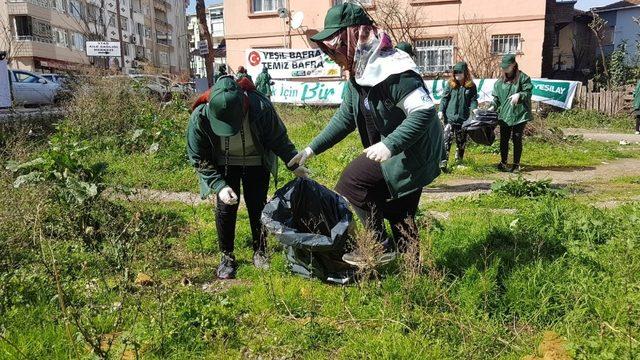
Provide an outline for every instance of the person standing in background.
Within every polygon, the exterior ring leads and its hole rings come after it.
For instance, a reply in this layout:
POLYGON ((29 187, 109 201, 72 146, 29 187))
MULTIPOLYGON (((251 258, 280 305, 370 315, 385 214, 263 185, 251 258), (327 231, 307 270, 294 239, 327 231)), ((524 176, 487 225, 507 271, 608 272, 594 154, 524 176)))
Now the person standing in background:
POLYGON ((265 95, 269 100, 272 94, 271 86, 274 84, 266 66, 264 66, 261 73, 258 76, 256 80, 256 85, 257 91, 265 95))
POLYGON ((509 151, 509 140, 512 139, 514 150, 513 157, 514 161, 510 171, 516 173, 520 171, 520 162, 523 149, 523 142, 524 130, 527 122, 533 119, 532 114, 531 100, 533 87, 530 77, 520 70, 514 54, 505 54, 501 63, 502 77, 496 81, 493 91, 493 101, 489 110, 494 110, 498 112, 500 123, 500 145, 501 161, 497 166, 500 171, 509 171, 507 163, 509 151))
POLYGON ((248 73, 245 67, 240 65, 237 71, 236 78, 237 80, 241 80, 243 78, 247 78, 252 82, 253 82, 252 78, 248 73))
MULTIPOLYGON (((446 127, 450 127, 451 136, 445 139, 445 154, 440 167, 446 170, 453 137, 457 145, 455 158, 458 163, 463 160, 467 138, 466 132, 462 129, 462 125, 470 116, 472 112, 477 112, 478 104, 478 91, 468 69, 468 65, 464 62, 459 62, 453 66, 453 75, 447 82, 441 102, 438 116, 443 122, 446 127)), ((445 129, 445 134, 450 132, 445 129)))

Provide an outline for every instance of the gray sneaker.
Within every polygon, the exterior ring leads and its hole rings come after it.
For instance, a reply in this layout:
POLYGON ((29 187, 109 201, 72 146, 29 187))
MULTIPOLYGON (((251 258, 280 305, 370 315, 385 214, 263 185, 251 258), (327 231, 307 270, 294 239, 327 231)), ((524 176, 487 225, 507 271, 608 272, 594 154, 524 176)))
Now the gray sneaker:
POLYGON ((261 251, 255 251, 253 257, 253 263, 256 268, 262 270, 268 270, 269 268, 269 261, 265 253, 261 251))
POLYGON ((218 278, 223 280, 230 279, 234 279, 236 275, 236 271, 238 266, 234 256, 231 254, 222 254, 220 263, 217 269, 216 274, 218 278))
MULTIPOLYGON (((345 263, 361 268, 368 266, 367 262, 364 256, 357 250, 347 253, 343 255, 342 259, 345 263)), ((375 264, 372 264, 376 267, 385 265, 394 260, 396 256, 396 252, 384 252, 378 256, 375 260, 375 264)))

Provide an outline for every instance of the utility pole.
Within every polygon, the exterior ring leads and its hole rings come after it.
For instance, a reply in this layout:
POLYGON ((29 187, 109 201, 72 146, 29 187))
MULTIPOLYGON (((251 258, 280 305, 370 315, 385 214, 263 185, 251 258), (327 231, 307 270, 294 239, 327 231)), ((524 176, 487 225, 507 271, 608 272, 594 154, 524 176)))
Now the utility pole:
POLYGON ((213 52, 213 47, 211 35, 207 23, 207 19, 206 8, 204 0, 197 0, 196 5, 196 14, 198 19, 199 25, 199 31, 201 40, 204 39, 207 41, 208 53, 205 57, 205 66, 207 77, 209 87, 212 87, 214 82, 214 64, 215 58, 213 52))
POLYGON ((120 47, 120 60, 121 70, 124 74, 125 72, 124 54, 123 47, 122 30, 121 23, 120 0, 115 0, 117 22, 119 43, 120 47))

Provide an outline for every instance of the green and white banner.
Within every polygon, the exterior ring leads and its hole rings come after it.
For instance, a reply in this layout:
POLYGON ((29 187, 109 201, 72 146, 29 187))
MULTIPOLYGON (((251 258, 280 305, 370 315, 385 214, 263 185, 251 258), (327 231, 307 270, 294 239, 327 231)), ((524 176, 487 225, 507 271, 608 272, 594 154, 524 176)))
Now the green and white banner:
MULTIPOLYGON (((278 103, 325 105, 336 105, 341 103, 345 81, 306 82, 286 81, 276 80, 272 88, 273 92, 272 101, 278 103)), ((540 79, 532 79, 533 89, 532 100, 567 109, 571 109, 576 91, 579 82, 558 80, 540 79)), ((479 102, 492 102, 492 92, 496 79, 480 79, 475 81, 478 88, 479 102)), ((442 97, 447 80, 426 80, 425 85, 429 91, 435 103, 439 104, 442 97)))

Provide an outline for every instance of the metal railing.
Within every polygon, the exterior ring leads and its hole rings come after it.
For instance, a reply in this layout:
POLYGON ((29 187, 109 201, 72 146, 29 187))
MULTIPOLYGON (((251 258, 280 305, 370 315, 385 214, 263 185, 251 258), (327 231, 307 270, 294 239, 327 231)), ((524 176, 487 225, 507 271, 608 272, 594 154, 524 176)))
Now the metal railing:
POLYGON ((16 36, 16 40, 21 41, 27 41, 43 43, 52 44, 54 43, 53 38, 54 37, 50 37, 35 35, 18 35, 20 36, 16 36))

